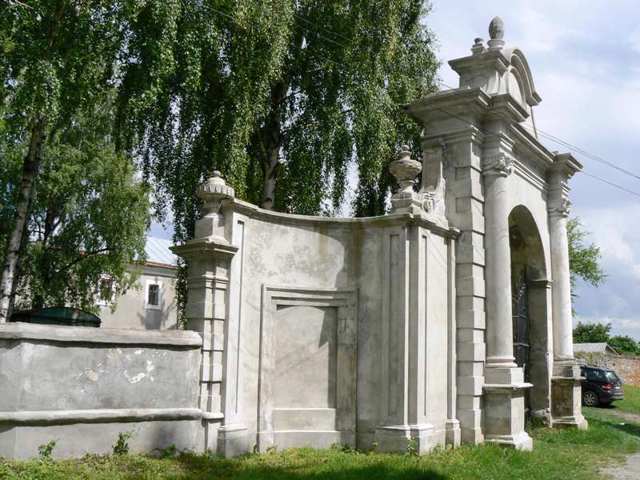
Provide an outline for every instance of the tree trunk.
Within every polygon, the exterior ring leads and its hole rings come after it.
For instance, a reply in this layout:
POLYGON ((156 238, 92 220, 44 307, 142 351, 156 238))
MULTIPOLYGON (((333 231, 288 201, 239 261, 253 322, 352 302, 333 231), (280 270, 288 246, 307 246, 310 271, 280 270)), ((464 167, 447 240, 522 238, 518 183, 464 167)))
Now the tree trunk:
POLYGON ((262 160, 263 180, 262 208, 269 209, 273 209, 275 200, 275 194, 277 178, 279 167, 279 157, 282 140, 281 109, 287 90, 287 85, 283 82, 278 82, 271 89, 271 105, 269 114, 262 129, 261 135, 263 156, 262 160))
POLYGON ((26 237, 25 232, 31 201, 34 191, 35 179, 39 170, 42 158, 42 148, 44 137, 45 122, 44 118, 40 118, 31 125, 31 137, 28 151, 23 161, 22 178, 17 202, 14 226, 10 234, 0 281, 0 323, 5 323, 10 317, 15 291, 14 284, 16 280, 18 264, 23 241, 26 237))

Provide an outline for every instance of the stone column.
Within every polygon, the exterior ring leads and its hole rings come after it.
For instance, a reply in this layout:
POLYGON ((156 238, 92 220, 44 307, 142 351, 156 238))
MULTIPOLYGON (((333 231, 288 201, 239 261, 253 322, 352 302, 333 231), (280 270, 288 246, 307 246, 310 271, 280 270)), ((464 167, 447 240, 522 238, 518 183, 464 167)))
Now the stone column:
POLYGON ((486 312, 489 323, 487 330, 487 368, 511 368, 516 366, 513 351, 512 307, 510 249, 509 241, 507 176, 511 173, 511 160, 504 154, 500 154, 485 161, 483 172, 485 180, 485 246, 487 263, 485 269, 486 288, 487 294, 486 312))
POLYGON ((237 249, 225 237, 225 224, 221 209, 222 201, 233 197, 234 190, 226 184, 217 171, 202 185, 196 194, 204 201, 203 216, 196 224, 194 239, 188 241, 184 244, 171 248, 175 253, 186 260, 188 270, 187 279, 188 299, 185 311, 187 322, 187 329, 198 332, 203 338, 202 352, 200 366, 200 391, 198 406, 202 410, 203 428, 198 439, 204 451, 219 452, 218 431, 224 423, 224 415, 221 400, 223 377, 223 359, 228 298, 229 270, 231 260, 237 249))
POLYGON ((484 429, 486 441, 497 443, 516 448, 530 450, 533 442, 524 429, 524 389, 531 385, 524 383, 523 370, 516 366, 513 351, 513 338, 511 280, 511 268, 508 219, 509 213, 507 178, 511 172, 511 157, 502 147, 502 141, 492 144, 497 139, 488 139, 483 166, 485 193, 485 239, 486 261, 485 274, 486 288, 487 336, 487 353, 484 390, 485 404, 484 429))
POLYGON ((575 361, 573 351, 571 294, 567 224, 570 206, 567 181, 579 168, 579 164, 568 154, 556 155, 554 165, 549 174, 548 215, 550 238, 552 277, 552 300, 554 363, 552 382, 551 412, 553 425, 575 426, 579 428, 587 428, 587 423, 581 413, 581 376, 579 367, 575 361))

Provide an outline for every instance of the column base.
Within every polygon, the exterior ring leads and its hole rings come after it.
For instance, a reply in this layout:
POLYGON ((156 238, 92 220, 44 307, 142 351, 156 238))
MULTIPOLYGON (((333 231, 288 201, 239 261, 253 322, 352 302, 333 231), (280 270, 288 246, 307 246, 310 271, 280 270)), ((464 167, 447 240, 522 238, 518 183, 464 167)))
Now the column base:
POLYGON ((531 450, 533 446, 531 439, 525 430, 525 414, 524 391, 532 385, 523 381, 523 370, 518 367, 493 367, 487 366, 485 373, 486 382, 484 386, 484 423, 485 441, 523 450, 531 450))
POLYGON ((554 375, 551 380, 551 420, 552 426, 563 427, 573 427, 583 430, 588 428, 588 423, 582 414, 581 410, 582 402, 582 389, 581 387, 582 379, 579 365, 574 361, 557 362, 554 366, 554 375))
POLYGON ((446 421, 445 428, 445 441, 446 445, 450 445, 455 448, 459 446, 461 442, 461 435, 460 422, 456 419, 450 419, 446 421))
POLYGON ((377 449, 381 452, 398 453, 404 453, 413 451, 419 455, 423 455, 429 452, 437 446, 443 446, 445 438, 444 432, 435 431, 431 424, 423 424, 421 425, 411 425, 383 426, 376 428, 375 437, 375 441, 378 445, 377 449))
POLYGON ((517 449, 518 450, 531 451, 533 448, 533 442, 530 436, 524 431, 521 432, 513 435, 495 435, 487 436, 485 442, 494 443, 503 446, 517 449))
POLYGON ((226 425, 219 427, 218 431, 217 446, 217 453, 226 458, 236 457, 237 456, 251 452, 251 446, 249 441, 248 430, 246 426, 239 424, 234 424, 232 425, 226 425))

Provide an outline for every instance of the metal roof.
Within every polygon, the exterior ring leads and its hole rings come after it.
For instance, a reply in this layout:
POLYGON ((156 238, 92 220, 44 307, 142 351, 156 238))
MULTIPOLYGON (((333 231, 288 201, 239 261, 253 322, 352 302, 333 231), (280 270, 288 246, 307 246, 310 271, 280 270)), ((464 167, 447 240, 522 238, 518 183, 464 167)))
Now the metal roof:
POLYGON ((177 265, 177 256, 168 248, 173 245, 172 240, 155 237, 147 237, 145 246, 146 260, 147 263, 154 263, 175 266, 177 265))
POLYGON ((604 342, 598 343, 574 343, 574 353, 604 353, 609 352, 617 354, 618 352, 613 348, 604 342))

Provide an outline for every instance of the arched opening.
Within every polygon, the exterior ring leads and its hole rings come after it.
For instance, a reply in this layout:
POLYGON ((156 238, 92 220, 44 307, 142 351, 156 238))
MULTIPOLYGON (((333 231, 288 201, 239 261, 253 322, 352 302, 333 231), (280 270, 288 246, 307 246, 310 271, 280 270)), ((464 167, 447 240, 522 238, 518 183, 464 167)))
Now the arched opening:
POLYGON ((525 395, 525 408, 531 413, 537 416, 547 416, 549 407, 550 373, 549 343, 550 339, 550 283, 548 279, 543 246, 538 228, 533 217, 527 208, 521 205, 514 208, 509 215, 511 264, 512 302, 514 354, 517 365, 523 368, 525 381, 534 385, 525 395))

